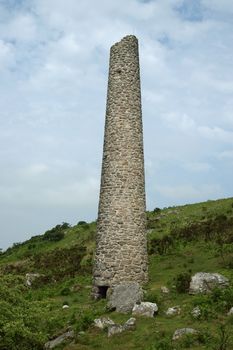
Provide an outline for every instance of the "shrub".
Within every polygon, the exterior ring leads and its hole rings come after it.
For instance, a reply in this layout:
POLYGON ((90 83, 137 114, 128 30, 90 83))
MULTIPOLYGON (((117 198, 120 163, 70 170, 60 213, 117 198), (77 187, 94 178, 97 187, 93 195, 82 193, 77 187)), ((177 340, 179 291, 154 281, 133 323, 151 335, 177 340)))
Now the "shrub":
POLYGON ((29 350, 33 349, 38 350, 42 350, 47 337, 46 320, 47 319, 38 304, 27 301, 24 297, 23 292, 25 288, 23 284, 23 279, 11 276, 5 276, 0 278, 0 307, 1 311, 0 316, 0 349, 15 350, 20 350, 22 349, 29 350))
POLYGON ((147 292, 146 295, 146 301, 158 304, 160 301, 160 297, 158 296, 159 295, 153 292, 147 292))
MULTIPOLYGON (((57 281, 62 279, 66 277, 74 277, 78 273, 82 273, 84 272, 81 266, 81 262, 83 258, 86 254, 86 247, 78 245, 74 245, 69 248, 58 249, 58 248, 50 251, 41 253, 33 256, 32 258, 32 262, 35 267, 40 267, 39 272, 45 273, 46 276, 50 275, 48 282, 52 280, 57 281)), ((41 282, 40 277, 36 280, 41 282)), ((41 284, 34 284, 39 287, 41 284)))
POLYGON ((185 293, 189 291, 189 287, 191 279, 191 274, 187 272, 184 272, 179 274, 174 278, 174 282, 176 290, 179 293, 185 293))
POLYGON ((65 287, 61 289, 60 294, 60 295, 65 296, 69 295, 71 293, 70 289, 71 288, 65 287))
POLYGON ((158 213, 161 212, 161 209, 157 207, 153 210, 154 213, 158 213))
POLYGON ((84 331, 88 329, 90 325, 94 322, 94 320, 96 317, 95 313, 89 310, 88 311, 82 312, 80 312, 77 318, 76 329, 77 332, 84 331))
POLYGON ((216 222, 223 222, 227 221, 227 216, 224 214, 220 214, 216 216, 215 219, 216 222))
POLYGON ((221 324, 218 328, 217 333, 218 331, 217 345, 213 348, 216 350, 228 350, 232 349, 231 345, 233 345, 232 342, 232 334, 230 328, 225 324, 221 324))
POLYGON ((174 246, 174 238, 168 235, 163 236, 165 237, 159 238, 152 238, 149 242, 149 248, 148 250, 149 254, 156 254, 163 255, 167 254, 170 248, 174 246))
POLYGON ((227 311, 232 307, 233 303, 233 288, 229 288, 223 289, 215 288, 210 296, 211 299, 216 306, 216 310, 221 311, 219 312, 227 311))
POLYGON ((86 225, 88 223, 85 221, 79 221, 77 225, 86 225))
POLYGON ((164 331, 160 331, 156 336, 155 344, 154 344, 147 350, 173 350, 174 348, 172 342, 170 333, 168 336, 164 331))
POLYGON ((46 231, 43 237, 44 240, 53 241, 58 241, 64 238, 64 233, 62 228, 61 225, 56 225, 55 227, 50 230, 46 231))

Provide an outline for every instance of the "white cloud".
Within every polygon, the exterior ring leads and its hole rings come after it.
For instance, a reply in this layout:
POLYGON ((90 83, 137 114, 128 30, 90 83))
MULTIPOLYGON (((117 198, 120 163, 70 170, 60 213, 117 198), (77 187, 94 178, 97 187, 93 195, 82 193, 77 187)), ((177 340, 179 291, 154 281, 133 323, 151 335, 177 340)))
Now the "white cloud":
POLYGON ((217 12, 217 13, 221 12, 220 13, 224 12, 228 15, 229 13, 233 13, 233 4, 231 0, 220 0, 222 1, 214 0, 202 0, 203 5, 207 7, 207 9, 213 10, 217 12))
POLYGON ((6 69, 4 68, 8 68, 13 62, 14 58, 14 49, 13 45, 4 41, 0 39, 0 71, 6 69))
POLYGON ((206 200, 209 198, 219 198, 219 196, 221 196, 222 191, 221 186, 217 185, 219 184, 214 185, 210 185, 204 184, 199 187, 191 185, 187 185, 165 186, 158 186, 157 191, 159 193, 166 197, 170 198, 173 202, 176 201, 178 202, 183 201, 191 202, 206 200))
POLYGON ((201 135, 207 138, 216 142, 217 141, 229 143, 233 143, 233 132, 229 131, 227 131, 219 127, 211 127, 205 126, 202 126, 198 127, 198 131, 199 131, 201 135))
POLYGON ((203 162, 194 162, 188 163, 188 162, 184 164, 184 168, 192 172, 207 172, 213 169, 213 166, 211 164, 203 162))
POLYGON ((23 174, 30 177, 33 176, 39 176, 44 173, 48 171, 49 169, 49 168, 46 164, 40 163, 36 164, 33 164, 29 166, 25 169, 23 170, 23 174))
POLYGON ((225 160, 223 159, 229 160, 227 159, 232 160, 233 158, 233 150, 228 150, 221 152, 216 155, 217 158, 221 159, 225 160))
POLYGON ((26 14, 18 14, 11 19, 8 22, 1 25, 1 31, 2 35, 4 38, 12 41, 29 42, 35 39, 36 37, 36 25, 34 17, 28 13, 26 14))
POLYGON ((168 126, 175 128, 184 132, 193 131, 196 127, 195 121, 189 116, 185 114, 181 115, 176 114, 178 113, 171 112, 163 116, 163 118, 168 126))

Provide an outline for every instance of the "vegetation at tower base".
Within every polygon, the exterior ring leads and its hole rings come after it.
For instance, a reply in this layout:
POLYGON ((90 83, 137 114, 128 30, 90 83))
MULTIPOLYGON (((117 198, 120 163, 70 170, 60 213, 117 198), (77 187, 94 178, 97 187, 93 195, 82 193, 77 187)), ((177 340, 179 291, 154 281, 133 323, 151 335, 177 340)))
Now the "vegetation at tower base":
POLYGON ((97 349, 144 349, 148 350, 191 349, 199 350, 204 349, 233 349, 233 316, 227 315, 233 303, 233 198, 155 210, 147 213, 148 248, 149 254, 149 281, 146 287, 145 300, 158 303, 158 315, 154 318, 139 317, 136 321, 136 330, 122 333, 108 338, 106 332, 98 330, 92 325, 94 317, 107 316, 121 324, 132 316, 106 312, 106 299, 96 301, 91 298, 92 278, 92 261, 95 242, 95 223, 81 223, 64 229, 64 237, 58 241, 45 240, 43 235, 38 235, 23 243, 15 244, 0 256, 0 350, 43 349, 45 343, 72 328, 75 334, 74 340, 60 345, 56 349, 76 350, 97 349), (215 289, 211 294, 201 295, 188 295, 187 284, 193 274, 199 271, 220 273, 230 279, 230 287, 226 289, 215 289), (178 341, 171 341, 174 330, 187 327, 199 330, 198 335, 192 336, 188 335, 178 341), (167 316, 165 313, 168 308, 179 304, 182 312, 175 316, 167 316), (39 274, 30 287, 25 284, 27 272, 39 274), (196 319, 191 313, 195 307, 200 307, 201 313, 196 319), (171 291, 167 294, 161 293, 161 286, 166 286, 171 291), (68 305, 69 308, 63 309, 63 305, 68 305))

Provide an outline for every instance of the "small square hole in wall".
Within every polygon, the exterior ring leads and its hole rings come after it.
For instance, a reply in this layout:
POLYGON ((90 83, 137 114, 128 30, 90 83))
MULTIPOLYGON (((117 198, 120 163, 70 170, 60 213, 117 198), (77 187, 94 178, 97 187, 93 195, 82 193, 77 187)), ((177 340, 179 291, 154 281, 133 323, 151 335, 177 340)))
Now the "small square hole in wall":
POLYGON ((108 291, 109 286, 98 286, 98 294, 100 299, 106 299, 107 293, 107 289, 108 291))

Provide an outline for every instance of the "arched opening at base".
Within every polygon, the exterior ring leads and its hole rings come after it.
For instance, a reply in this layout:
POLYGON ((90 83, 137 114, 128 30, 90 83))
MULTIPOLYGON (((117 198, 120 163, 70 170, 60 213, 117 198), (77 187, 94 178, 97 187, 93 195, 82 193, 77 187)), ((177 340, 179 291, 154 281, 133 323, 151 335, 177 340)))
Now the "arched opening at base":
POLYGON ((98 286, 98 297, 101 299, 106 299, 107 293, 107 289, 108 291, 109 286, 98 286))

